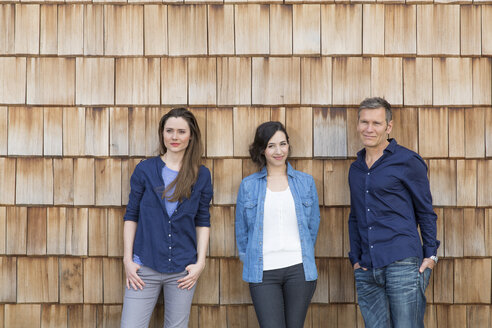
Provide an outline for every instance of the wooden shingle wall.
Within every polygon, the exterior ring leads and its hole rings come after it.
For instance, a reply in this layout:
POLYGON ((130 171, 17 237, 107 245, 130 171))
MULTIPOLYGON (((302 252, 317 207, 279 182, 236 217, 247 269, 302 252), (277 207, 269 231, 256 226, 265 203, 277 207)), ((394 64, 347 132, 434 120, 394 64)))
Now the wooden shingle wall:
MULTIPOLYGON (((242 266, 237 257, 234 238, 234 205, 240 180, 256 170, 247 157, 255 126, 270 119, 284 122, 290 135, 294 167, 312 174, 317 182, 322 218, 316 251, 319 279, 305 327, 364 327, 357 307, 353 276, 347 257, 349 246, 347 223, 350 199, 347 184, 348 168, 360 147, 356 130, 358 103, 367 96, 383 96, 395 106, 393 136, 402 144, 420 153, 427 162, 438 223, 441 260, 432 276, 428 292, 427 327, 492 327, 492 4, 491 0, 437 1, 227 1, 206 0, 188 1, 26 1, 0 0, 0 287, 0 327, 118 327, 123 295, 122 218, 129 191, 129 177, 139 160, 157 154, 157 121, 171 106, 191 106, 199 121, 205 145, 204 162, 212 171, 214 190, 209 256, 192 307, 190 327, 258 327, 247 286, 241 279, 242 266)), ((163 306, 156 308, 151 327, 163 326, 163 306)))

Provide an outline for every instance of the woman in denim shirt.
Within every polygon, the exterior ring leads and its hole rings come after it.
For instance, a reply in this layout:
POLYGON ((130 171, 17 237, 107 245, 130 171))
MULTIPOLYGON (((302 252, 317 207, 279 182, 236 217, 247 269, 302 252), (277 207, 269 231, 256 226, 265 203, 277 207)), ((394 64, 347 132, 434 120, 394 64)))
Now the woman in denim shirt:
POLYGON ((294 170, 287 161, 289 153, 289 138, 284 126, 279 122, 265 122, 257 128, 254 141, 250 148, 251 158, 261 170, 243 179, 239 189, 236 207, 236 220, 235 225, 237 246, 240 258, 243 263, 243 280, 249 283, 251 295, 260 326, 266 328, 302 328, 304 323, 309 304, 316 288, 317 272, 315 261, 314 250, 320 219, 318 200, 314 179, 308 174, 294 170))
POLYGON ((158 134, 162 155, 141 161, 136 167, 130 180, 131 190, 124 220, 124 256, 123 260, 126 274, 126 289, 122 313, 121 326, 126 328, 147 327, 161 289, 163 289, 165 307, 164 328, 187 327, 194 290, 198 279, 205 266, 205 259, 208 246, 210 225, 209 204, 213 194, 209 169, 201 165, 202 144, 199 127, 193 114, 185 108, 175 108, 162 117, 159 124, 158 134))

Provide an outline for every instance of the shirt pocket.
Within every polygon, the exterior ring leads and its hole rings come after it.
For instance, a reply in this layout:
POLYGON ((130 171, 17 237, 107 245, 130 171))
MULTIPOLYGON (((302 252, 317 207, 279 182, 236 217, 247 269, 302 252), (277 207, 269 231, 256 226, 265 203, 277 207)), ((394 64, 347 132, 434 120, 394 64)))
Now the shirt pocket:
POLYGON ((310 198, 303 198, 302 201, 303 208, 305 216, 308 218, 312 215, 313 205, 313 200, 310 198))
POLYGON ((244 205, 244 210, 248 225, 249 226, 256 220, 257 208, 258 203, 254 201, 247 201, 244 205))

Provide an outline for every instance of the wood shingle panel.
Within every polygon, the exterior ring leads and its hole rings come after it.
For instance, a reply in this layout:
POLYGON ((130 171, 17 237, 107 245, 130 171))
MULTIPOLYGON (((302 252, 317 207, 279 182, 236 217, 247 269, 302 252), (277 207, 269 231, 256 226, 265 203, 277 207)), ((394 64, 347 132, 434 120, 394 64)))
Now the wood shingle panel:
POLYGON ((350 195, 347 180, 349 168, 353 160, 326 160, 324 164, 324 202, 325 206, 350 205, 350 195))
POLYGON ((489 196, 492 195, 492 160, 488 159, 488 160, 478 160, 477 181, 478 181, 477 186, 477 206, 482 207, 488 206, 492 206, 492 198, 489 196))
POLYGON ((491 258, 486 258, 484 259, 455 259, 454 284, 454 289, 455 293, 454 298, 455 303, 491 303, 491 258), (481 281, 481 284, 469 284, 470 281, 481 281))
POLYGON ((417 37, 416 33, 417 29, 417 22, 416 5, 410 5, 397 4, 393 5, 384 5, 384 39, 385 55, 409 55, 416 54, 417 41, 417 37))
POLYGON ((450 259, 441 259, 439 265, 433 270, 434 284, 434 303, 440 303, 451 304, 453 303, 454 293, 453 283, 454 279, 454 260, 450 259))
POLYGON ((9 155, 43 155, 43 108, 37 107, 10 107, 8 117, 9 121, 8 136, 8 149, 9 155))
POLYGON ((314 133, 313 137, 314 141, 314 156, 333 157, 347 157, 347 116, 345 108, 325 108, 314 108, 314 133))
POLYGON ((320 208, 321 214, 321 219, 315 251, 315 255, 318 257, 343 257, 343 221, 348 219, 344 215, 344 209, 336 207, 324 207, 320 208), (329 238, 325 237, 327 236, 332 236, 329 238))
POLYGON ((359 132, 357 131, 358 115, 358 108, 346 108, 347 124, 347 156, 356 157, 357 152, 361 150, 364 147, 360 138, 359 132))
POLYGON ((43 302, 58 302, 58 259, 55 257, 43 257, 39 258, 33 257, 18 257, 17 280, 17 302, 20 303, 43 302))
POLYGON ((143 42, 144 37, 143 28, 143 6, 131 5, 120 6, 114 5, 106 5, 104 8, 104 50, 106 55, 114 56, 129 55, 143 55, 143 42))
POLYGON ((353 270, 352 266, 350 262, 344 259, 330 259, 328 268, 329 270, 329 295, 330 303, 349 303, 355 301, 355 286, 354 279, 353 270))
POLYGON ((270 109, 261 107, 235 107, 233 110, 233 122, 234 130, 233 128, 234 138, 233 136, 234 144, 234 156, 249 157, 249 147, 253 142, 256 130, 259 125, 267 121, 270 121, 270 109))
POLYGON ((422 5, 417 5, 417 55, 460 55, 460 5, 430 5, 424 4, 422 5))
POLYGON ((321 52, 324 55, 358 55, 362 53, 362 4, 328 4, 321 6, 321 41, 322 45, 321 52))
POLYGON ((270 48, 270 55, 290 55, 293 51, 293 38, 292 34, 293 18, 293 10, 292 5, 288 5, 270 4, 270 19, 269 23, 270 29, 270 35, 273 36, 269 38, 270 48))
POLYGON ((218 306, 206 306, 200 307, 199 312, 199 318, 200 326, 208 327, 225 328, 227 327, 227 316, 226 307, 217 305, 218 306))
POLYGON ((239 57, 219 57, 217 60, 217 105, 247 105, 251 104, 251 58, 239 57))
POLYGON ((205 268, 201 275, 198 281, 193 300, 193 304, 219 304, 219 273, 220 268, 219 259, 211 258, 207 258, 205 268))
POLYGON ((76 58, 76 103, 83 105, 95 105, 114 104, 114 77, 115 63, 113 58, 82 58, 76 58))
POLYGON ((433 58, 433 103, 435 106, 452 105, 467 105, 472 104, 472 62, 471 58, 433 58))
POLYGON ((121 206, 121 159, 95 159, 95 202, 97 206, 121 206))
POLYGON ((63 155, 68 156, 72 156, 85 155, 85 127, 86 117, 85 108, 81 107, 76 108, 70 107, 64 107, 63 110, 63 155))
POLYGON ((66 208, 60 207, 51 207, 47 209, 47 220, 46 238, 47 242, 46 249, 46 253, 49 255, 65 255, 66 237, 66 212, 67 212, 66 208))
POLYGON ((457 206, 476 206, 477 202, 477 160, 457 160, 457 206))
POLYGON ((165 57, 161 59, 161 98, 162 104, 188 104, 188 60, 184 58, 165 57))
POLYGON ((301 60, 301 104, 307 104, 326 105, 332 103, 332 59, 329 57, 315 57, 309 58, 304 56, 301 60))
POLYGON ((27 63, 27 103, 35 105, 73 105, 75 102, 75 58, 28 58, 27 63))
POLYGON ((490 305, 467 305, 467 327, 488 327, 492 326, 491 309, 490 305))
POLYGON ((488 208, 490 209, 485 209, 485 227, 484 231, 485 241, 485 252, 487 256, 491 256, 492 254, 492 209, 488 208))
POLYGON ((53 161, 53 201, 54 205, 73 205, 74 201, 74 166, 73 159, 69 158, 54 158, 53 161))
POLYGON ((465 157, 465 129, 464 108, 448 108, 448 130, 453 132, 449 136, 449 157, 465 157))
POLYGON ((83 295, 83 299, 84 303, 99 303, 99 304, 103 302, 103 258, 90 257, 82 260, 83 262, 83 282, 84 286, 83 295), (88 285, 91 288, 87 288, 88 285))
POLYGON ((481 56, 481 44, 482 40, 481 27, 482 26, 481 21, 481 6, 473 5, 461 5, 460 8, 460 29, 461 35, 460 39, 461 43, 461 55, 463 56, 476 55, 481 56))
POLYGON ((53 163, 51 159, 35 158, 18 158, 17 162, 16 183, 16 204, 53 204, 53 163))
POLYGON ((88 234, 89 238, 88 245, 88 256, 108 256, 108 243, 107 245, 108 237, 108 229, 107 208, 89 208, 88 213, 88 234))
POLYGON ((207 156, 209 157, 232 156, 234 151, 233 134, 233 108, 209 108, 207 111, 207 128, 208 133, 206 134, 207 156))
POLYGON ((26 58, 22 57, 0 57, 0 103, 7 104, 20 104, 25 103, 26 91, 26 58))
POLYGON ((291 148, 291 156, 296 157, 312 157, 313 143, 312 137, 313 133, 313 110, 309 107, 294 107, 286 109, 286 120, 285 127, 289 136, 289 144, 291 148))
POLYGON ((446 257, 463 257, 463 247, 464 243, 463 236, 464 223, 463 218, 463 209, 457 208, 444 208, 444 252, 446 257))
POLYGON ((473 105, 490 105, 492 102, 492 62, 491 58, 485 58, 472 58, 473 92, 473 105))
POLYGON ((8 137, 8 107, 4 106, 0 106, 0 155, 7 155, 8 137))
POLYGON ((485 155, 485 124, 484 126, 485 118, 485 112, 486 108, 480 107, 474 107, 476 108, 465 109, 464 113, 465 123, 465 158, 483 158, 485 155))
POLYGON ((319 4, 302 4, 300 5, 293 5, 293 53, 297 55, 307 55, 320 54, 320 41, 321 39, 320 32, 321 21, 320 23, 321 16, 320 12, 321 8, 319 4))
POLYGON ((43 110, 43 154, 50 156, 61 156, 63 153, 63 112, 62 108, 58 107, 45 107, 43 110))
POLYGON ((0 300, 3 304, 3 302, 16 302, 17 296, 16 282, 17 280, 17 257, 9 257, 2 256, 0 259, 0 281, 3 287, 0 290, 0 300))
POLYGON ((15 4, 15 54, 30 54, 34 55, 39 53, 39 38, 40 4, 15 4))
POLYGON ((323 257, 319 257, 315 259, 318 273, 318 278, 316 288, 312 300, 313 303, 329 303, 329 262, 328 258, 323 257))
POLYGON ((108 211, 107 240, 108 256, 116 257, 123 256, 123 238, 120 237, 123 235, 123 217, 125 213, 125 208, 109 208, 108 211))
POLYGON ((439 159, 437 160, 429 160, 428 168, 429 170, 430 189, 433 197, 433 204, 436 206, 456 206, 456 192, 457 188, 456 173, 456 161, 443 159, 439 159))
POLYGON ((269 35, 269 6, 260 4, 239 4, 235 6, 235 53, 238 55, 264 55, 269 54, 269 35))
POLYGON ((58 54, 58 6, 55 4, 40 5, 40 46, 40 54, 45 55, 54 55, 58 54))
POLYGON ((84 33, 83 29, 84 23, 84 6, 80 4, 68 4, 58 7, 58 31, 57 35, 58 39, 58 55, 62 56, 67 55, 83 55, 84 39, 84 33))
POLYGON ((60 279, 59 284, 60 291, 59 292, 59 300, 60 304, 69 303, 83 303, 83 270, 82 259, 78 258, 72 258, 66 257, 59 259, 59 275, 60 279))
POLYGON ((27 210, 27 255, 45 255, 47 251, 47 209, 40 207, 29 207, 27 210))
POLYGON ((84 55, 104 55, 104 5, 97 5, 87 4, 84 8, 84 55))
POLYGON ((393 123, 393 127, 390 136, 391 138, 395 138, 398 143, 399 144, 412 150, 416 152, 419 150, 418 143, 418 134, 415 132, 418 131, 418 109, 405 107, 405 108, 392 108, 393 123))
POLYGON ((6 252, 6 241, 7 237, 6 235, 7 231, 6 224, 7 220, 7 216, 6 207, 0 207, 0 241, 1 239, 0 246, 0 254, 5 254, 6 252))
POLYGON ((155 105, 160 103, 160 60, 156 58, 122 58, 116 60, 116 82, 115 103, 118 105, 130 104, 137 105, 155 105))
POLYGON ((464 216, 464 223, 463 238, 464 242, 463 249, 463 254, 465 257, 474 256, 486 256, 485 248, 486 238, 484 234, 485 232, 485 211, 482 207, 481 209, 475 208, 465 208, 463 212, 464 216))
POLYGON ((403 105, 403 100, 402 59, 400 58, 374 57, 371 61, 371 96, 376 96, 384 98, 393 105, 403 105))
POLYGON ((305 159, 305 160, 300 159, 295 161, 295 169, 309 174, 313 176, 316 186, 319 201, 319 205, 323 205, 324 198, 323 197, 323 188, 324 168, 324 164, 322 160, 305 159))
POLYGON ((214 191, 213 200, 213 204, 217 205, 220 204, 233 204, 236 202, 237 194, 241 180, 241 175, 237 174, 238 171, 242 164, 240 159, 214 159, 213 181, 214 191))
POLYGON ((233 55, 235 51, 234 20, 234 5, 208 5, 208 51, 210 55, 233 55))
POLYGON ((215 105, 217 101, 217 93, 216 89, 217 85, 217 63, 215 58, 188 58, 188 97, 190 105, 215 105))
MULTIPOLYGON (((145 155, 150 156, 155 156, 160 153, 160 148, 158 136, 158 128, 160 120, 164 114, 166 114, 169 110, 169 108, 157 107, 152 107, 150 108, 144 108, 145 116, 145 137, 144 141, 145 147, 145 155)), ((144 146, 141 144, 135 146, 139 147, 144 146)))
POLYGON ((124 291, 124 272, 122 263, 122 259, 118 258, 103 258, 103 295, 105 304, 110 303, 122 303, 123 299, 124 291))
POLYGON ((228 259, 224 258, 220 260, 220 304, 246 304, 251 303, 251 298, 249 292, 249 288, 248 284, 242 280, 242 272, 243 266, 241 261, 237 258, 228 259))
POLYGON ((7 207, 6 214, 7 219, 6 222, 6 229, 7 233, 6 244, 6 254, 13 255, 25 255, 27 247, 27 207, 7 207))
POLYGON ((146 56, 162 56, 168 54, 168 46, 167 15, 168 13, 166 5, 157 4, 155 5, 144 5, 144 43, 145 41, 144 51, 146 56))
POLYGON ((48 327, 68 327, 68 308, 66 305, 52 304, 43 304, 41 310, 41 328, 48 327))
POLYGON ((109 150, 111 156, 127 156, 129 153, 129 113, 128 108, 116 107, 111 107, 109 110, 110 119, 109 126, 110 126, 109 145, 110 149, 109 150))
POLYGON ((66 255, 83 256, 87 256, 88 252, 88 208, 66 208, 66 222, 65 245, 66 255))
POLYGON ((419 122, 418 127, 419 125, 419 154, 423 157, 448 157, 448 109, 444 107, 440 108, 419 108, 419 112, 418 116, 419 122))
POLYGON ((189 5, 185 6, 179 5, 168 5, 168 14, 169 56, 196 55, 207 55, 207 7, 204 5, 189 5))
POLYGON ((15 204, 15 192, 16 184, 15 186, 16 158, 0 158, 0 178, 2 182, 0 185, 0 204, 15 204))
POLYGON ((95 205, 95 183, 94 158, 75 158, 74 161, 74 205, 95 205))
POLYGON ((385 40, 384 36, 385 26, 385 6, 382 4, 363 4, 363 12, 362 39, 362 52, 366 55, 384 55, 385 40))
POLYGON ((0 7, 0 54, 14 54, 15 44, 15 4, 1 4, 0 7))
POLYGON ((337 57, 333 59, 333 105, 357 105, 365 98, 371 94, 371 58, 351 57, 337 57))
POLYGON ((23 327, 40 328, 41 318, 41 304, 6 304, 4 311, 4 323, 5 327, 23 327))
POLYGON ((94 107, 86 108, 85 115, 86 116, 85 123, 85 154, 92 156, 107 156, 109 153, 109 112, 108 108, 94 107))
POLYGON ((404 103, 406 105, 432 105, 433 101, 432 86, 433 83, 432 78, 432 58, 403 58, 403 81, 404 103))
POLYGON ((97 305, 90 305, 75 304, 71 305, 68 305, 68 321, 70 324, 70 328, 80 328, 89 327, 93 328, 97 327, 96 323, 98 319, 98 307, 102 312, 102 307, 97 305))
POLYGON ((254 57, 252 60, 252 104, 272 105, 295 104, 300 104, 300 57, 285 58, 263 57, 254 57))
POLYGON ((492 55, 492 34, 488 32, 492 29, 492 5, 487 4, 481 6, 482 12, 482 49, 482 55, 492 55))

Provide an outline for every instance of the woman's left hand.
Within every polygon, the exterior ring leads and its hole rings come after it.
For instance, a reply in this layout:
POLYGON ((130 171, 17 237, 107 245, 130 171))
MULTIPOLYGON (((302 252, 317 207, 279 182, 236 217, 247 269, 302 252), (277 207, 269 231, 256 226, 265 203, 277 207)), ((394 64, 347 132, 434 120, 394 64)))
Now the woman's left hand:
POLYGON ((196 264, 192 264, 188 265, 185 269, 188 273, 186 276, 178 280, 178 288, 182 289, 186 289, 190 290, 196 283, 198 279, 205 267, 205 262, 197 262, 196 264))

